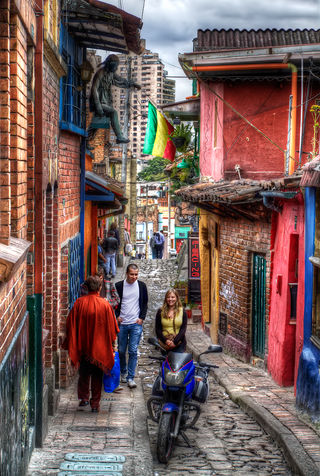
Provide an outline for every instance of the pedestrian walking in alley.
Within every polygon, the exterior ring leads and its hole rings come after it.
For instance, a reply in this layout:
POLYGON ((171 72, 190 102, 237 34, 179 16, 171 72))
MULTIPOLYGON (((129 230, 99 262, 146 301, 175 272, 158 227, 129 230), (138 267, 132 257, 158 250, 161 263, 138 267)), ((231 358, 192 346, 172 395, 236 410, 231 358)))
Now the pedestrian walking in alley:
POLYGON ((110 273, 110 269, 111 271, 111 276, 114 277, 116 273, 116 255, 118 248, 118 242, 115 236, 115 232, 111 229, 108 233, 108 237, 103 241, 102 246, 103 247, 106 260, 105 268, 106 276, 108 277, 110 273))
POLYGON ((107 260, 105 256, 104 257, 104 252, 102 246, 102 241, 100 237, 98 237, 98 266, 104 267, 103 268, 105 273, 106 271, 106 266, 107 260))
POLYGON ((116 340, 119 329, 111 306, 106 299, 102 298, 99 294, 101 287, 101 279, 97 276, 91 276, 85 281, 88 288, 88 295, 78 298, 75 303, 68 316, 66 324, 66 337, 62 346, 69 354, 72 364, 76 366, 80 365, 79 371, 78 390, 79 406, 84 407, 90 404, 93 412, 99 412, 101 395, 103 373, 108 373, 112 368, 114 364, 114 351, 116 344, 116 340), (90 378, 91 380, 91 400, 89 390, 90 378))
POLYGON ((114 235, 118 242, 118 249, 120 245, 120 236, 118 228, 116 222, 112 222, 110 226, 110 231, 113 231, 114 233, 114 235))
POLYGON ((151 250, 152 255, 152 259, 155 259, 156 257, 155 241, 154 234, 150 237, 149 243, 151 250))
POLYGON ((125 227, 124 232, 124 252, 125 256, 129 256, 130 252, 132 251, 132 247, 130 234, 128 230, 125 227))
POLYGON ((165 240, 164 236, 161 231, 159 231, 154 234, 155 253, 155 257, 158 259, 162 259, 163 255, 164 246, 165 240))
POLYGON ((98 267, 98 271, 97 275, 98 275, 101 281, 102 287, 101 285, 100 296, 106 299, 110 304, 114 310, 116 309, 120 302, 120 299, 114 284, 111 280, 110 278, 105 278, 105 275, 103 267, 99 266, 98 267))
POLYGON ((175 289, 169 289, 166 293, 162 307, 157 310, 155 328, 157 337, 161 346, 167 351, 180 352, 185 352, 186 346, 186 338, 185 336, 187 328, 187 315, 185 310, 182 305, 179 295, 175 289))
POLYGON ((117 315, 120 330, 118 340, 118 346, 120 362, 121 376, 121 382, 126 382, 130 388, 135 388, 136 384, 134 380, 137 361, 137 352, 143 329, 142 326, 146 316, 148 304, 148 292, 145 283, 138 279, 139 267, 135 264, 129 264, 126 271, 126 279, 116 283, 116 288, 120 298, 120 303, 116 310, 116 317, 117 315), (126 353, 128 347, 128 364, 126 358, 126 353))

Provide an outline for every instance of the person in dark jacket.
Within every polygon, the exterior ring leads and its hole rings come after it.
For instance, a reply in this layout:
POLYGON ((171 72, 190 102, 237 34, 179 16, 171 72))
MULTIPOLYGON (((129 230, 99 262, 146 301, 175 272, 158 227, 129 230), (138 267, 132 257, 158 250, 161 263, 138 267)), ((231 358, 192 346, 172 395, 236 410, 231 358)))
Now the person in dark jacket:
POLYGON ((185 352, 186 346, 186 337, 185 337, 187 326, 187 315, 182 305, 179 295, 175 289, 169 289, 166 293, 162 307, 157 311, 155 327, 157 337, 161 346, 167 351, 180 352, 185 352))
POLYGON ((115 284, 120 299, 120 303, 116 310, 116 315, 120 330, 118 338, 118 347, 120 362, 121 378, 121 382, 127 382, 129 388, 135 388, 136 384, 134 380, 137 361, 137 352, 142 333, 142 325, 147 313, 148 301, 148 294, 146 284, 138 279, 138 275, 139 269, 137 265, 133 264, 129 264, 126 271, 126 279, 115 284), (126 361, 126 353, 128 347, 128 365, 126 361))
POLYGON ((104 240, 102 244, 102 248, 103 248, 106 260, 105 269, 106 276, 108 276, 110 272, 110 267, 111 269, 111 273, 112 277, 114 277, 116 273, 116 255, 118 248, 118 241, 115 236, 115 232, 111 229, 108 233, 108 237, 104 240))

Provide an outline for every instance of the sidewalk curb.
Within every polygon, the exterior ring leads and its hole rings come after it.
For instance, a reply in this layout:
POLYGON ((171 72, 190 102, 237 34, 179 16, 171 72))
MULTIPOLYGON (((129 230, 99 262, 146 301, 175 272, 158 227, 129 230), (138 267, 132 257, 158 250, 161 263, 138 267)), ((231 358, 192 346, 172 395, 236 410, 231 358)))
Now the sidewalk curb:
MULTIPOLYGON (((256 420, 266 433, 270 435, 273 440, 279 445, 283 452, 285 458, 290 467, 295 475, 308 476, 314 476, 319 474, 319 469, 308 455, 294 434, 265 408, 253 401, 253 399, 231 383, 229 379, 223 375, 223 372, 214 368, 213 373, 218 383, 225 389, 232 401, 239 405, 243 411, 256 420)), ((196 359, 200 353, 193 344, 188 342, 188 346, 196 359)))

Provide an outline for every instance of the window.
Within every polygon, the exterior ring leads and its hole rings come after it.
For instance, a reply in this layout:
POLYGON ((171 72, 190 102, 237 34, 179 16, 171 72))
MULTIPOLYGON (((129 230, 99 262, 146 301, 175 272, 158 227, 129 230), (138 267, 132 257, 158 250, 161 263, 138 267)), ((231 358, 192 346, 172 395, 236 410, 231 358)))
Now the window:
POLYGON ((83 50, 76 44, 74 40, 66 31, 62 24, 61 31, 62 43, 61 54, 68 67, 68 71, 67 76, 63 77, 60 84, 61 88, 60 101, 60 128, 68 130, 83 135, 85 134, 85 89, 82 89, 83 84, 81 78, 79 65, 81 65, 83 60, 83 50))

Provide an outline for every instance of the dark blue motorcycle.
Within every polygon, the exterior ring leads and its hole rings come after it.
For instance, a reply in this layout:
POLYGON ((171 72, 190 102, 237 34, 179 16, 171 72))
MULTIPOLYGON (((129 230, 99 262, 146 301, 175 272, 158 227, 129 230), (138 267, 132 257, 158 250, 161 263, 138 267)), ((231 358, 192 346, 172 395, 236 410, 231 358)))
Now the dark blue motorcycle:
MULTIPOLYGON (((209 363, 201 362, 200 358, 203 354, 222 352, 222 347, 218 345, 210 345, 207 350, 199 355, 198 362, 194 362, 192 354, 188 353, 169 352, 168 354, 160 356, 149 356, 150 358, 161 362, 160 371, 153 385, 152 391, 152 395, 148 400, 147 405, 150 418, 154 421, 159 424, 157 443, 157 455, 159 462, 166 463, 169 461, 174 445, 178 435, 182 436, 188 446, 191 446, 186 434, 185 430, 194 427, 200 415, 201 411, 199 403, 204 403, 207 399, 209 392, 209 388, 208 375, 211 368, 217 368, 217 366, 209 363)), ((164 353, 156 338, 149 338, 148 342, 153 345, 164 353)))

